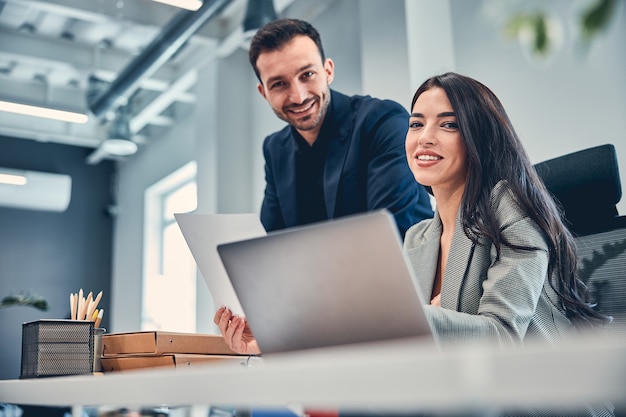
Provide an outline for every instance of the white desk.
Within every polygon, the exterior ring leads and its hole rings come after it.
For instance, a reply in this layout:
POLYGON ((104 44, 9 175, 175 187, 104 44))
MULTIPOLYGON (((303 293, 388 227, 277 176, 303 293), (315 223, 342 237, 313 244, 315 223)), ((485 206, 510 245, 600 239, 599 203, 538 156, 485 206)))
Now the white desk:
POLYGON ((607 338, 602 340, 583 339, 568 343, 558 349, 530 345, 522 350, 496 350, 483 346, 463 346, 442 353, 431 347, 405 341, 379 345, 367 345, 317 350, 269 357, 249 368, 232 363, 215 364, 181 369, 157 369, 92 376, 88 375, 22 380, 0 380, 0 402, 19 404, 81 407, 101 405, 131 407, 166 405, 171 406, 195 405, 266 406, 281 404, 299 404, 311 408, 331 407, 357 411, 363 409, 433 411, 477 410, 493 408, 506 409, 517 406, 572 406, 589 402, 611 401, 618 404, 626 404, 626 339, 607 338))

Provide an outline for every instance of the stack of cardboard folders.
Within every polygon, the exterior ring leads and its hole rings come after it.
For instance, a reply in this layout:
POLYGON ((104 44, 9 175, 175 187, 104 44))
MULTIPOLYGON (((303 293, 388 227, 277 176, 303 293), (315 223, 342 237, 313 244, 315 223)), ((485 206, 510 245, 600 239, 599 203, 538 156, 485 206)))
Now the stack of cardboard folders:
POLYGON ((103 373, 134 369, 169 366, 174 367, 183 367, 219 361, 234 361, 241 363, 245 361, 245 356, 239 355, 229 349, 221 335, 184 333, 156 331, 132 332, 104 334, 102 338, 102 349, 101 364, 103 373))

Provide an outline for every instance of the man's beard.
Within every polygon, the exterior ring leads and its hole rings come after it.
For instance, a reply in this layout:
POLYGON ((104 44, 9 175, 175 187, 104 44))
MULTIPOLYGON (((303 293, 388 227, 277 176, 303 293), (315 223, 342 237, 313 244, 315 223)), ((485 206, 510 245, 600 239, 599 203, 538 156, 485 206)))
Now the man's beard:
POLYGON ((287 112, 279 112, 275 110, 274 111, 278 118, 286 122, 298 130, 305 131, 313 130, 319 127, 323 120, 327 112, 330 102, 330 92, 328 89, 324 96, 319 99, 319 110, 317 113, 298 120, 294 120, 286 116, 287 112), (326 100, 322 100, 325 96, 326 100))

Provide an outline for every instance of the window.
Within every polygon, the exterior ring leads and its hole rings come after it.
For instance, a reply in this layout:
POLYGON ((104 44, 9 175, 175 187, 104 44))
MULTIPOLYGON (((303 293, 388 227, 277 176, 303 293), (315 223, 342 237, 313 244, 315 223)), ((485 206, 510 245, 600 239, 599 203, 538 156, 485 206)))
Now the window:
POLYGON ((147 189, 145 195, 144 269, 142 315, 142 330, 160 330, 192 333, 196 331, 196 293, 197 267, 174 217, 174 213, 183 213, 195 210, 197 205, 196 164, 191 162, 147 189))

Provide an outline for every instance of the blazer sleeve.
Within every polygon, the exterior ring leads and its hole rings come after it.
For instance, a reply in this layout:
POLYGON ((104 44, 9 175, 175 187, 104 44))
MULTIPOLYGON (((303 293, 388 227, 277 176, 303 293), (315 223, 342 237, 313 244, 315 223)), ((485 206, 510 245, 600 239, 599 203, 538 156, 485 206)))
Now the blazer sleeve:
MULTIPOLYGON (((459 342, 479 340, 504 344, 521 342, 525 337, 531 321, 549 326, 554 320, 549 317, 537 317, 541 315, 549 316, 550 312, 538 311, 537 307, 545 285, 547 285, 548 255, 547 244, 536 224, 520 213, 508 197, 496 210, 496 215, 500 219, 504 236, 511 242, 518 245, 536 247, 536 250, 519 250, 503 245, 499 259, 496 259, 495 247, 476 245, 474 251, 489 251, 488 256, 472 255, 468 268, 458 268, 467 274, 459 278, 467 282, 482 280, 482 294, 462 290, 459 297, 479 297, 478 312, 463 311, 461 306, 460 311, 427 305, 426 312, 431 327, 441 342, 459 342)), ((464 303, 460 298, 458 306, 468 305, 476 303, 464 303)), ((449 279, 448 275, 443 279, 449 279)))
POLYGON ((387 208, 394 216, 402 237, 410 226, 426 218, 432 218, 433 213, 429 197, 424 187, 416 182, 410 170, 407 162, 404 144, 408 127, 408 113, 399 104, 389 100, 376 100, 370 112, 361 112, 366 117, 362 124, 362 137, 369 145, 369 150, 367 172, 367 198, 368 210, 387 208))
POLYGON ((267 232, 285 228, 285 222, 283 217, 274 177, 272 158, 270 150, 270 137, 265 139, 263 146, 263 151, 265 163, 265 187, 264 196, 261 208, 260 216, 261 222, 267 232))

